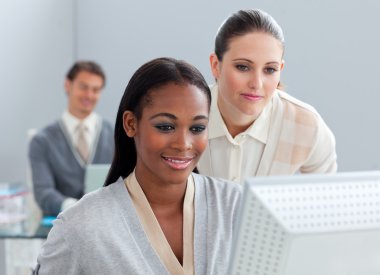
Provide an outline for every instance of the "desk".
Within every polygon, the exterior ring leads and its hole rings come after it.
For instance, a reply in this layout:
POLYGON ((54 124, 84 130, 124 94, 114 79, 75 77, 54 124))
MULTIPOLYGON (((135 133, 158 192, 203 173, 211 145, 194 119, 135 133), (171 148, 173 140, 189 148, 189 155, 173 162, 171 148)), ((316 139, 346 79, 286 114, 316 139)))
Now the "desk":
POLYGON ((36 264, 36 260, 41 247, 47 236, 51 228, 49 227, 39 225, 39 221, 35 222, 36 221, 27 220, 12 228, 13 230, 0 232, 0 274, 11 275, 29 275, 36 264))

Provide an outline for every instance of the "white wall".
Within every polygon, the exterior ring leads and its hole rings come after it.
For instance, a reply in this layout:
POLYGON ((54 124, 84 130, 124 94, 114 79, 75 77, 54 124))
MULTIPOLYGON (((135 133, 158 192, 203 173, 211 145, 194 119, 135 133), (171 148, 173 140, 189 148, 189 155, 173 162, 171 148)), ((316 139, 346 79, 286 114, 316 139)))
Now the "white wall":
POLYGON ((27 161, 27 128, 41 127, 56 118, 62 111, 66 103, 63 87, 64 74, 74 59, 74 50, 73 13, 74 9, 73 0, 67 1, 35 0, 30 1, 16 0, 0 0, 0 77, 1 81, 0 98, 0 181, 8 181, 25 180, 27 161))
POLYGON ((289 93, 315 106, 336 135, 340 171, 380 169, 380 150, 377 142, 380 138, 377 120, 380 116, 380 110, 377 106, 380 99, 379 86, 376 79, 380 73, 380 36, 378 31, 380 2, 373 0, 352 1, 338 0, 331 1, 275 0, 262 1, 258 4, 248 0, 233 1, 225 0, 162 1, 84 0, 59 1, 43 0, 1 0, 0 5, 0 74, 1 78, 0 101, 0 125, 3 130, 0 136, 0 180, 25 180, 27 145, 26 134, 27 128, 42 127, 58 117, 67 104, 63 88, 64 75, 75 58, 97 60, 105 69, 109 79, 97 111, 113 122, 120 98, 131 75, 141 64, 155 57, 168 56, 187 60, 198 67, 211 83, 212 79, 208 64, 208 57, 213 47, 213 39, 218 26, 227 15, 241 8, 261 8, 272 14, 283 27, 286 39, 285 68, 282 79, 289 93))

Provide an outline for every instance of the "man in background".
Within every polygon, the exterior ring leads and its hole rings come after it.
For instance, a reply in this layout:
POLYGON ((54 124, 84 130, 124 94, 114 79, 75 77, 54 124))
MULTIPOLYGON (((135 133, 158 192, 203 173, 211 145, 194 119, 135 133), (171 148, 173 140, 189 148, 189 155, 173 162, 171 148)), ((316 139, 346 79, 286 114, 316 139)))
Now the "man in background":
POLYGON ((111 163, 114 149, 113 134, 113 128, 111 124, 103 120, 94 110, 105 84, 105 74, 99 65, 91 61, 81 61, 75 63, 67 73, 64 86, 66 91, 68 101, 67 108, 59 119, 38 132, 29 143, 29 159, 31 167, 33 186, 35 199, 42 210, 44 216, 55 215, 69 207, 84 195, 84 181, 86 165, 92 163, 111 163))

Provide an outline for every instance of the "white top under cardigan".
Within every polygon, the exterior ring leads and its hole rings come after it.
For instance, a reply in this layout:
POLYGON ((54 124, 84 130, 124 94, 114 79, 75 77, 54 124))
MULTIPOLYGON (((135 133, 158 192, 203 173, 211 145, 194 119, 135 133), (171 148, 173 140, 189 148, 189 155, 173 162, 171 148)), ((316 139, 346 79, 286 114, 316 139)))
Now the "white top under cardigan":
MULTIPOLYGON (((59 215, 44 244, 37 259, 38 263, 34 274, 63 274, 67 275, 80 274, 111 274, 115 275, 122 274, 169 274, 169 273, 150 243, 140 222, 124 182, 117 182, 86 195, 76 204, 59 215)), ((194 274, 226 274, 228 266, 233 233, 234 233, 238 207, 241 194, 241 189, 239 185, 219 179, 215 179, 193 173, 195 186, 194 209, 194 274)))

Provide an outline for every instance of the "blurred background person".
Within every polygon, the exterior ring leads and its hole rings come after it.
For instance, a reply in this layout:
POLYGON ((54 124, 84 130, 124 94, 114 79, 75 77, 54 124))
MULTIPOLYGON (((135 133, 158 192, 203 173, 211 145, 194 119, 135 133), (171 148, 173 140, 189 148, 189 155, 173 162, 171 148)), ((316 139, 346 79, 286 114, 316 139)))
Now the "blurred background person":
POLYGON ((67 73, 64 86, 67 96, 67 108, 60 118, 37 133, 32 139, 29 145, 29 159, 31 168, 34 193, 36 201, 42 210, 44 216, 55 216, 61 211, 69 207, 84 195, 84 181, 86 165, 92 163, 111 163, 113 152, 113 128, 111 124, 100 117, 94 110, 105 84, 105 74, 101 66, 92 61, 79 61, 74 64, 67 73))

